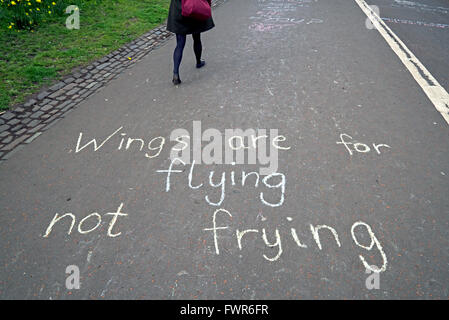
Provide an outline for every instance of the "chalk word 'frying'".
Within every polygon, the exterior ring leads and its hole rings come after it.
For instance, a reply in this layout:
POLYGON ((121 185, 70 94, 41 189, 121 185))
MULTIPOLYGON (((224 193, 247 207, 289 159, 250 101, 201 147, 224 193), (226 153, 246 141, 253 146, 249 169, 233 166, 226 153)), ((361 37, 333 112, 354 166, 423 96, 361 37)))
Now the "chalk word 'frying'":
MULTIPOLYGON (((369 225, 361 220, 353 224, 351 228, 351 235, 355 245, 368 251, 371 251, 375 245, 381 256, 383 261, 381 267, 371 266, 366 260, 364 256, 359 255, 360 260, 365 268, 374 272, 385 272, 388 263, 387 258, 382 246, 369 225), (370 245, 365 245, 360 243, 356 235, 356 229, 364 228, 368 234, 370 239, 370 245)), ((264 254, 263 253, 263 258, 271 262, 277 261, 281 256, 283 252, 282 243, 279 231, 279 229, 275 229, 275 242, 273 243, 268 240, 266 228, 261 229, 262 239, 267 247, 272 248, 277 248, 277 254, 271 258, 264 254)), ((315 226, 310 224, 310 230, 314 240, 319 250, 322 250, 322 244, 320 238, 320 231, 327 230, 333 236, 338 247, 341 247, 340 239, 336 230, 330 226, 324 225, 319 225, 315 226)), ((225 214, 232 219, 232 214, 228 211, 224 209, 217 209, 213 215, 213 227, 202 229, 205 231, 213 231, 213 236, 216 255, 220 254, 218 242, 218 231, 229 229, 229 226, 217 226, 216 219, 218 213, 225 214)), ((242 245, 244 237, 249 234, 260 234, 260 229, 249 229, 241 231, 236 228, 235 235, 239 250, 243 250, 243 245, 242 245)), ((290 231, 292 238, 298 247, 303 248, 307 248, 308 246, 300 241, 297 232, 295 228, 291 228, 290 231)), ((290 223, 293 219, 289 217, 287 219, 290 223)))

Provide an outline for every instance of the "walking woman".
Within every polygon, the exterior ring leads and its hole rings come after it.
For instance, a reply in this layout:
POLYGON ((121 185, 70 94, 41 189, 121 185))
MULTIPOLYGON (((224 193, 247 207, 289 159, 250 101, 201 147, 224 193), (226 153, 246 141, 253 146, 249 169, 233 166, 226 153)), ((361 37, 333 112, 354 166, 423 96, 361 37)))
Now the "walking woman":
MULTIPOLYGON (((177 85, 181 83, 179 75, 179 68, 181 63, 187 35, 191 34, 193 38, 193 47, 196 59, 196 68, 200 68, 205 65, 205 61, 201 60, 202 48, 201 38, 200 34, 211 29, 215 26, 212 17, 206 20, 199 20, 194 18, 182 16, 182 0, 171 0, 167 24, 167 30, 176 34, 177 45, 174 51, 173 59, 174 61, 173 80, 173 84, 177 85)), ((211 4, 211 0, 207 0, 210 4, 211 4)))

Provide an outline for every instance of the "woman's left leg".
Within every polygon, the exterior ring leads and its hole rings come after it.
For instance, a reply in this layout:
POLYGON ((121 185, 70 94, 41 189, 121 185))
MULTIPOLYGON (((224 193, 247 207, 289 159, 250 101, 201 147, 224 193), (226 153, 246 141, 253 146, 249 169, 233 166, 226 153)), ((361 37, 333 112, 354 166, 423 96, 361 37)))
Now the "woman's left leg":
POLYGON ((201 60, 202 50, 202 46, 200 33, 195 33, 197 34, 192 34, 193 39, 193 43, 194 51, 196 59, 196 67, 199 68, 203 67, 205 65, 205 61, 203 61, 201 60))

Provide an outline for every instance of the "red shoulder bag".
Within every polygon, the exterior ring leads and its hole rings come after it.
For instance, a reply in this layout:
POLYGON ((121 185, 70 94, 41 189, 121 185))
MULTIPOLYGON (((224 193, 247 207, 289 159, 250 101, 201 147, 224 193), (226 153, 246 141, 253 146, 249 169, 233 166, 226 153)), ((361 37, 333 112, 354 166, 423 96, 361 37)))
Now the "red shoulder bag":
POLYGON ((206 20, 212 17, 211 9, 211 5, 210 0, 182 0, 182 16, 192 18, 198 20, 206 20))

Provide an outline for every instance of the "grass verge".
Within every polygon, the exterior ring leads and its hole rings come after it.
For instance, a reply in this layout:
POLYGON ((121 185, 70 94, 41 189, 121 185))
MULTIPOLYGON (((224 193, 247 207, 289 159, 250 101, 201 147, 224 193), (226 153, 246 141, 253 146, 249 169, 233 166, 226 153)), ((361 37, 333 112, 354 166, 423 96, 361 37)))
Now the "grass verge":
POLYGON ((86 65, 95 60, 115 50, 160 24, 166 19, 170 0, 108 0, 99 5, 87 4, 80 8, 80 30, 68 30, 65 26, 65 17, 56 18, 43 24, 33 31, 11 31, 6 28, 8 22, 0 20, 0 111, 6 110, 15 104, 23 102, 26 97, 39 91, 40 88, 71 72, 73 68, 86 65))

